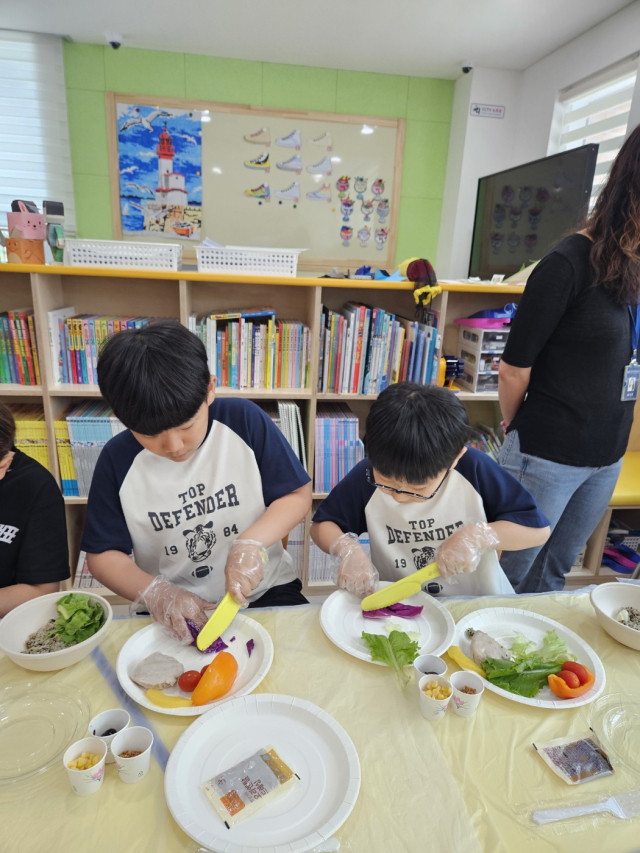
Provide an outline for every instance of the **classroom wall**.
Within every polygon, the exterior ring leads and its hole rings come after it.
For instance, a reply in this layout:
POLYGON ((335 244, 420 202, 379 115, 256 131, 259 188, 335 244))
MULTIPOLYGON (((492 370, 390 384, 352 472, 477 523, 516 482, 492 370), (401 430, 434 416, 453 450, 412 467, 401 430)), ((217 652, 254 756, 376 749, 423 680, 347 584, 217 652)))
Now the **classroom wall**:
POLYGON ((78 236, 111 239, 112 229, 105 104, 105 91, 247 104, 281 108, 370 115, 406 119, 407 123, 396 257, 398 261, 413 255, 434 259, 437 251, 453 97, 453 81, 275 64, 123 47, 116 52, 107 46, 64 42, 64 53, 68 112, 78 236))

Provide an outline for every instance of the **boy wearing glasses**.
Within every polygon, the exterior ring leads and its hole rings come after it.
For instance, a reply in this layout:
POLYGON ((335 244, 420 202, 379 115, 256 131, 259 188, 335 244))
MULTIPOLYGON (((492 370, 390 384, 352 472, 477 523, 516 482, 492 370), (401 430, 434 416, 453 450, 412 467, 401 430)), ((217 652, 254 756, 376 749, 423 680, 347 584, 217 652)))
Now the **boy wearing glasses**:
POLYGON ((539 546, 549 538, 550 527, 527 490, 487 455, 464 445, 471 433, 465 409, 453 393, 442 388, 406 382, 387 387, 372 405, 366 421, 366 457, 333 489, 314 516, 311 534, 313 542, 336 559, 338 586, 363 597, 373 591, 378 579, 394 582, 436 561, 440 572, 439 586, 443 595, 476 595, 514 593, 498 561, 497 550, 515 551, 539 546), (366 530, 370 535, 371 561, 357 539, 366 530))

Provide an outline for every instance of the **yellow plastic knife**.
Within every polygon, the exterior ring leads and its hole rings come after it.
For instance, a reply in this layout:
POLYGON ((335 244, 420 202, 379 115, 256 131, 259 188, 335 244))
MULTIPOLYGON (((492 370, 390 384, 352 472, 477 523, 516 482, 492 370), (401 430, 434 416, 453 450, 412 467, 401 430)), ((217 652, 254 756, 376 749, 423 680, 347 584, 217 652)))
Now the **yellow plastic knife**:
POLYGON ((240 607, 227 592, 214 612, 197 636, 196 643, 197 648, 201 651, 205 651, 212 643, 220 637, 229 626, 237 614, 240 607))
POLYGON ((362 611, 369 611, 390 606, 414 595, 419 592, 423 584, 439 576, 437 563, 433 562, 422 569, 364 598, 361 603, 362 611))

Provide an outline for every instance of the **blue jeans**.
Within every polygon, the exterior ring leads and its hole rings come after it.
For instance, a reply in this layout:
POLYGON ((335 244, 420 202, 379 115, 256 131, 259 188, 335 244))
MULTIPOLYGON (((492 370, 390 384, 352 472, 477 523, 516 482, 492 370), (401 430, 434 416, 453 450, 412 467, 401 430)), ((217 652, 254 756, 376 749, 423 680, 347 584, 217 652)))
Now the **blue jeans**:
POLYGON ((565 465, 522 453, 520 449, 518 433, 516 429, 507 435, 498 462, 530 492, 542 513, 549 519, 552 533, 549 539, 543 546, 518 551, 504 552, 499 560, 502 567, 517 593, 535 593, 562 589, 568 572, 609 505, 622 466, 622 458, 612 465, 596 468, 565 465))

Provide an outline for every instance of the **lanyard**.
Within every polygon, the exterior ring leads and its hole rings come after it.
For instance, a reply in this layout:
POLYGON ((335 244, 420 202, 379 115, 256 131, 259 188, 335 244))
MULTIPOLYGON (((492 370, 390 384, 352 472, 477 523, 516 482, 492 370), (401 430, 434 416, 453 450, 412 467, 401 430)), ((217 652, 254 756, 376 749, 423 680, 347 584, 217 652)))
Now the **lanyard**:
POLYGON ((637 359, 637 355, 640 336, 640 309, 638 305, 636 305, 635 318, 631 305, 628 306, 628 307, 632 322, 632 351, 633 349, 631 364, 636 363, 637 359))

